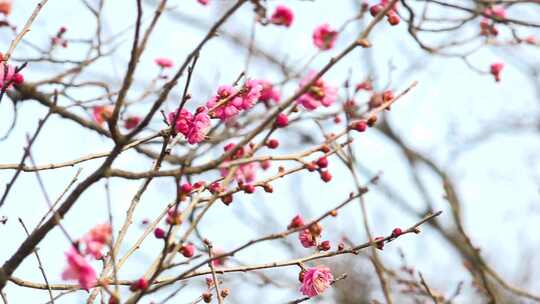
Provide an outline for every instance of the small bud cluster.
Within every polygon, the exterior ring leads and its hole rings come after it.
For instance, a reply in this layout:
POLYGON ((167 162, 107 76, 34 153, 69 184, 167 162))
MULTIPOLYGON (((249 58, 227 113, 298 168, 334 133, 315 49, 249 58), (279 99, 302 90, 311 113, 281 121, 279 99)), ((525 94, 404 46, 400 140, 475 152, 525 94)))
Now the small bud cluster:
MULTIPOLYGON (((386 14, 387 20, 390 25, 395 26, 399 24, 400 22, 400 18, 398 14, 397 13, 397 1, 390 9, 386 14)), ((381 0, 378 4, 371 6, 369 10, 371 15, 374 17, 378 15, 381 11, 383 11, 390 1, 388 0, 381 0)))

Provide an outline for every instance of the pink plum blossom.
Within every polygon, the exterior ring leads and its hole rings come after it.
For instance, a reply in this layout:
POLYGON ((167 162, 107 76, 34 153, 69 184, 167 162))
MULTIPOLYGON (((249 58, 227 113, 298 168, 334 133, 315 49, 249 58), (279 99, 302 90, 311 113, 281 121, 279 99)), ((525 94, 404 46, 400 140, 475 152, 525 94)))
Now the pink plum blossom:
POLYGON ((112 233, 112 229, 109 223, 103 223, 105 224, 100 224, 91 229, 81 240, 85 245, 85 249, 83 253, 92 255, 96 259, 102 258, 102 253, 101 251, 106 244, 111 240, 112 233))
POLYGON ((272 85, 269 81, 265 80, 259 80, 259 82, 262 86, 262 88, 259 100, 263 102, 268 102, 272 100, 277 103, 280 99, 280 94, 279 90, 272 85))
POLYGON ((229 85, 223 85, 218 88, 217 94, 208 100, 206 105, 214 115, 222 120, 229 120, 243 110, 247 110, 253 107, 256 102, 258 102, 264 87, 259 80, 248 80, 240 90, 237 90, 233 87, 229 85))
POLYGON ((312 247, 316 245, 316 241, 309 229, 306 229, 299 232, 299 239, 303 247, 307 248, 312 247))
POLYGON ((498 18, 502 19, 506 19, 507 17, 506 10, 503 6, 499 5, 495 5, 494 7, 488 8, 484 10, 484 14, 488 15, 489 16, 498 18))
POLYGON ((166 69, 164 68, 169 68, 173 67, 174 64, 172 60, 168 58, 162 57, 160 57, 155 59, 155 63, 160 67, 166 69))
POLYGON ((15 69, 12 65, 1 63, 0 64, 0 89, 4 90, 8 88, 11 88, 13 84, 18 84, 16 85, 22 84, 23 81, 24 83, 24 78, 22 74, 18 73, 15 73, 15 69), (7 67, 7 71, 6 73, 6 69, 7 67))
POLYGON ((294 19, 294 15, 293 11, 289 8, 283 5, 278 5, 272 14, 270 19, 273 24, 287 26, 285 27, 290 27, 294 19))
POLYGON ((68 265, 62 274, 62 279, 67 280, 77 280, 82 288, 87 290, 95 285, 97 281, 96 277, 96 273, 86 260, 79 253, 74 247, 70 247, 72 248, 66 253, 66 257, 68 265))
POLYGON ((496 62, 496 63, 491 64, 490 68, 490 72, 494 77, 497 82, 499 82, 501 79, 500 73, 501 73, 504 67, 504 63, 500 62, 496 62))
POLYGON ((176 132, 183 134, 189 144, 195 144, 201 142, 205 139, 207 133, 210 127, 210 118, 208 115, 206 107, 202 106, 196 110, 195 116, 186 109, 181 109, 176 118, 177 113, 176 111, 169 113, 168 118, 170 124, 174 123, 176 119, 175 128, 176 132))
MULTIPOLYGON (((337 98, 337 88, 330 86, 322 79, 318 79, 314 84, 310 86, 307 92, 303 94, 297 99, 297 103, 301 104, 305 108, 308 110, 314 110, 321 105, 325 107, 329 107, 337 98)), ((301 88, 307 85, 316 75, 316 73, 312 71, 301 81, 300 86, 301 88)))
POLYGON ((316 47, 322 50, 327 50, 332 49, 337 39, 338 32, 331 28, 329 24, 325 23, 316 27, 313 33, 313 41, 316 47))
POLYGON ((12 0, 0 0, 0 13, 6 15, 6 16, 10 14, 12 6, 12 0))
POLYGON ((330 285, 333 280, 333 276, 329 268, 322 266, 310 268, 304 272, 302 284, 300 290, 302 294, 309 297, 313 297, 323 293, 330 285))
POLYGON ((111 117, 114 109, 112 106, 95 106, 93 109, 93 118, 96 123, 100 125, 104 122, 111 117))

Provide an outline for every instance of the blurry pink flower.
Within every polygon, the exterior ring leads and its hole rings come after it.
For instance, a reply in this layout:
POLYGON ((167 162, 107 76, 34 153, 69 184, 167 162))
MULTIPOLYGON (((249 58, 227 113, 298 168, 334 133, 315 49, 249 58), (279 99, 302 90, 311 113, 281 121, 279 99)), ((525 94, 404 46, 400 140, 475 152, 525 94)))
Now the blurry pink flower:
POLYGON ((170 112, 168 116, 168 121, 171 125, 172 124, 176 121, 175 125, 175 129, 177 133, 187 134, 189 131, 190 126, 190 122, 193 120, 193 116, 189 111, 185 109, 181 109, 179 113, 178 114, 177 111, 170 112))
POLYGON ((307 248, 312 247, 316 245, 316 241, 309 229, 306 229, 299 232, 299 239, 303 247, 307 248))
MULTIPOLYGON (((258 167, 258 162, 252 162, 238 165, 234 174, 235 180, 239 183, 243 183, 248 184, 256 180, 256 171, 258 167)), ((229 158, 228 161, 240 158, 251 153, 251 148, 245 147, 239 149, 232 158, 229 158)), ((220 172, 222 177, 226 177, 230 173, 229 168, 221 168, 220 172)), ((228 152, 236 146, 233 144, 229 144, 224 147, 225 152, 228 152)), ((227 161, 223 163, 227 166, 227 161)))
POLYGON ((242 103, 240 107, 245 110, 252 108, 255 103, 259 100, 263 87, 259 80, 247 80, 244 86, 241 94, 238 95, 242 97, 242 103))
POLYGON ((272 100, 277 103, 280 99, 280 94, 279 90, 272 85, 269 81, 265 80, 259 80, 259 82, 262 86, 262 89, 259 100, 264 102, 268 102, 272 100))
POLYGON ((138 126, 141 120, 142 119, 138 116, 131 116, 127 118, 124 125, 126 129, 130 130, 138 126))
POLYGON ((193 244, 189 243, 188 244, 182 245, 182 246, 179 251, 180 251, 183 256, 189 258, 193 257, 193 256, 195 252, 195 247, 193 244))
POLYGON ((502 79, 501 78, 500 74, 504 67, 504 63, 500 62, 495 63, 491 64, 490 68, 490 72, 494 77, 497 82, 498 82, 502 79))
POLYGON ((198 108, 196 113, 194 116, 188 131, 185 135, 189 144, 195 144, 201 142, 206 138, 206 134, 210 127, 210 118, 208 115, 206 107, 203 106, 198 108))
MULTIPOLYGON (((210 126, 210 118, 208 115, 206 107, 202 106, 204 107, 199 107, 194 115, 185 109, 183 109, 178 113, 178 117, 176 117, 176 121, 175 128, 176 132, 180 133, 184 135, 189 144, 195 144, 203 141, 210 126)), ((168 116, 169 123, 174 123, 177 112, 173 110, 168 116)))
POLYGON ((207 5, 209 2, 209 0, 197 0, 200 4, 205 5, 207 5))
POLYGON ((291 221, 289 225, 288 224, 287 229, 293 229, 298 228, 304 226, 304 221, 302 217, 298 214, 291 220, 291 221))
POLYGON ((321 50, 327 50, 332 49, 337 39, 338 32, 331 28, 329 24, 325 23, 316 27, 313 33, 313 41, 316 47, 317 47, 321 50))
POLYGON ((491 24, 490 20, 488 18, 484 18, 480 21, 480 25, 481 35, 488 36, 493 35, 491 36, 496 36, 498 35, 498 31, 494 24, 491 24))
POLYGON ((507 17, 506 10, 503 6, 499 5, 495 5, 494 7, 488 8, 484 10, 484 14, 485 14, 492 17, 496 17, 502 19, 506 19, 507 17))
POLYGON ((309 297, 313 297, 323 293, 330 285, 333 280, 333 276, 328 267, 319 266, 317 267, 310 268, 304 272, 302 283, 300 290, 302 294, 309 297))
POLYGON ((160 57, 155 59, 155 63, 162 68, 171 68, 174 64, 172 60, 168 58, 160 57))
POLYGON ((97 281, 96 274, 94 270, 88 263, 77 251, 73 246, 66 254, 67 261, 68 265, 62 274, 62 280, 78 280, 80 286, 87 290, 95 285, 97 281))
MULTIPOLYGON (((217 259, 212 260, 213 267, 214 266, 222 266, 224 265, 226 261, 226 257, 222 257, 217 259)), ((214 257, 219 256, 224 254, 224 251, 219 249, 213 249, 212 252, 212 256, 214 257)))
POLYGON ((6 15, 6 16, 10 14, 12 6, 12 0, 0 0, 0 13, 6 15))
POLYGON ((103 224, 98 224, 87 233, 81 240, 85 245, 84 254, 88 254, 92 255, 96 259, 102 258, 102 253, 101 251, 106 244, 111 240, 112 229, 109 223, 105 223, 103 224))
POLYGON ((0 63, 0 89, 6 89, 12 86, 13 82, 15 81, 14 77, 15 73, 15 70, 13 66, 8 64, 0 63), (5 70, 7 66, 7 74, 5 70), (3 87, 6 86, 8 87, 3 87))
MULTIPOLYGON (((303 94, 297 99, 297 103, 301 104, 303 106, 308 110, 313 110, 322 105, 328 107, 336 100, 337 96, 337 88, 327 85, 324 80, 318 79, 314 84, 310 86, 307 92, 303 94)), ((307 85, 316 75, 316 73, 312 71, 301 81, 300 86, 301 88, 307 85)))
MULTIPOLYGON (((242 164, 237 167, 235 172, 234 175, 235 180, 240 183, 246 183, 248 184, 256 180, 256 170, 258 166, 256 162, 252 162, 250 163, 242 164)), ((222 177, 226 177, 229 173, 229 169, 227 168, 222 168, 220 171, 222 177)), ((226 164, 227 162, 223 163, 226 164)))
POLYGON ((283 25, 287 27, 290 27, 294 19, 294 15, 293 11, 289 8, 283 5, 278 5, 273 13, 271 17, 271 22, 274 24, 279 25, 283 25))
POLYGON ((110 118, 112 115, 114 108, 111 106, 95 106, 93 109, 93 118, 96 123, 100 125, 106 120, 110 118))
POLYGON ((536 37, 532 35, 525 37, 525 42, 528 44, 534 45, 538 43, 538 41, 536 37))
POLYGON ((371 81, 371 80, 368 79, 356 85, 355 90, 356 91, 364 90, 367 91, 372 91, 373 89, 373 85, 371 81))

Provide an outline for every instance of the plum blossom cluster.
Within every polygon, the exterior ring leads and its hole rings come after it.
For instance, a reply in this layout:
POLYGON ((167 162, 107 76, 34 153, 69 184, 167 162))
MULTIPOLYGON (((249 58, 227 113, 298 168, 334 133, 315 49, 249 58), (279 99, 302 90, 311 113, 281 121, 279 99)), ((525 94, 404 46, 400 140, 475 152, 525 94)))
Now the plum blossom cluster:
POLYGON ((212 117, 216 117, 225 121, 229 121, 242 111, 251 109, 258 101, 268 102, 272 100, 278 103, 280 96, 279 91, 273 87, 271 83, 265 80, 250 79, 246 81, 244 85, 238 90, 230 85, 223 85, 219 87, 216 94, 208 100, 206 104, 212 117))
POLYGON ((97 281, 95 271, 86 258, 91 257, 95 259, 101 259, 103 256, 103 248, 111 241, 112 231, 110 224, 99 224, 93 228, 71 247, 66 253, 67 266, 62 274, 62 279, 67 280, 77 280, 80 286, 87 290, 95 285, 97 281))
MULTIPOLYGON (((299 279, 301 283, 300 292, 304 295, 310 297, 316 296, 324 292, 329 287, 333 280, 333 276, 329 268, 322 266, 307 269, 300 272, 299 279)), ((305 229, 299 230, 299 240, 303 247, 308 248, 317 246, 318 240, 322 233, 322 226, 317 222, 310 225, 305 229)), ((295 215, 286 229, 297 229, 305 227, 304 219, 299 215, 295 215)), ((318 250, 325 251, 330 250, 330 241, 323 241, 318 246, 318 250)))
POLYGON ((207 133, 211 126, 210 119, 207 108, 203 106, 196 109, 195 113, 191 113, 185 109, 179 109, 168 114, 168 122, 172 125, 174 125, 174 130, 184 136, 189 144, 196 144, 202 142, 205 138, 207 133))
POLYGON ((63 27, 60 27, 57 33, 54 37, 51 38, 51 42, 52 46, 62 46, 63 48, 67 48, 68 46, 68 40, 64 38, 65 33, 67 32, 67 28, 65 26, 61 26, 63 27))

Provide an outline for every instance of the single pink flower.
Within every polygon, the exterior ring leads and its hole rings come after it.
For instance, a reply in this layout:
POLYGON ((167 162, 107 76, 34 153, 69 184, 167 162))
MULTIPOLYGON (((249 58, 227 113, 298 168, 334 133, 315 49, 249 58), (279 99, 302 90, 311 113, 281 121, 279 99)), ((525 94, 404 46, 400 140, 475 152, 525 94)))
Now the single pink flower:
POLYGON ((290 224, 287 227, 287 229, 293 229, 301 227, 305 225, 304 222, 303 218, 298 214, 291 220, 290 224))
POLYGON ((253 107, 255 103, 259 100, 263 87, 259 80, 247 80, 242 90, 241 94, 238 95, 242 97, 242 102, 240 108, 244 110, 247 110, 253 107))
MULTIPOLYGON (((337 98, 337 88, 327 85, 325 81, 319 78, 314 84, 310 86, 307 92, 303 94, 297 99, 297 103, 301 104, 303 106, 308 110, 314 110, 321 105, 325 107, 329 107, 337 98)), ((316 75, 313 71, 308 74, 308 76, 301 81, 300 86, 301 88, 307 85, 316 75)))
POLYGON ((488 15, 489 16, 498 18, 502 19, 506 19, 507 17, 506 10, 504 7, 504 6, 499 5, 495 5, 494 7, 488 8, 484 10, 484 14, 488 15))
POLYGON ((112 236, 112 229, 109 223, 105 223, 103 224, 98 224, 87 233, 81 240, 85 245, 85 249, 83 253, 92 255, 96 259, 102 258, 102 253, 101 251, 106 244, 111 240, 112 236))
POLYGON ((162 68, 169 68, 173 67, 174 64, 172 60, 168 58, 162 57, 160 57, 155 59, 155 63, 162 68))
POLYGON ((62 274, 62 280, 78 280, 80 286, 87 290, 95 285, 97 281, 96 277, 96 273, 92 267, 88 263, 78 252, 75 247, 71 247, 71 249, 66 253, 66 257, 68 265, 62 274))
POLYGON ((496 62, 496 63, 491 64, 490 68, 490 72, 494 77, 497 82, 498 82, 501 80, 501 76, 500 75, 504 67, 504 63, 500 62, 496 62))
POLYGON ((273 13, 271 17, 271 22, 274 24, 279 25, 283 25, 287 27, 290 27, 294 19, 294 15, 293 11, 289 8, 283 5, 278 5, 273 13))
POLYGON ((312 247, 316 245, 316 241, 309 229, 305 229, 300 232, 299 233, 299 239, 303 247, 307 248, 312 247))
POLYGON ((262 90, 261 91, 259 100, 263 102, 268 102, 272 100, 277 103, 280 101, 280 94, 279 90, 272 85, 269 81, 265 80, 259 80, 259 82, 262 86, 262 90))
POLYGON ((204 141, 207 133, 210 128, 211 123, 207 111, 206 107, 202 106, 204 107, 199 107, 191 122, 190 128, 187 134, 185 135, 189 144, 195 144, 204 141))
MULTIPOLYGON (((217 267, 218 266, 224 266, 226 261, 226 257, 222 257, 217 259, 212 260, 212 262, 213 266, 217 267)), ((213 257, 219 256, 224 254, 225 253, 223 250, 219 249, 213 249, 212 254, 213 257)))
POLYGON ((93 109, 93 118, 96 123, 100 125, 104 123, 103 122, 111 117, 114 109, 112 106, 95 106, 93 109))
POLYGON ((206 105, 210 110, 212 110, 215 116, 223 120, 227 120, 238 114, 240 110, 237 106, 242 105, 242 99, 238 96, 235 88, 229 85, 223 85, 218 88, 217 94, 208 101, 206 105))
POLYGON ((329 267, 319 266, 317 267, 309 268, 304 272, 303 277, 302 284, 300 290, 302 294, 309 297, 313 297, 323 293, 330 285, 334 279, 329 267))
POLYGON ((337 39, 338 32, 331 28, 329 24, 325 23, 316 27, 313 33, 313 41, 316 47, 322 50, 327 50, 332 49, 337 39))
POLYGON ((12 0, 0 0, 0 13, 6 15, 6 16, 10 14, 11 13, 12 5, 12 0))
POLYGON ((205 5, 207 5, 209 2, 209 0, 197 0, 200 4, 205 5))
POLYGON ((208 115, 206 107, 202 106, 204 107, 199 107, 194 115, 185 109, 183 109, 178 113, 178 117, 176 117, 177 111, 170 112, 168 116, 168 120, 172 125, 176 118, 175 131, 184 135, 189 144, 195 144, 201 142, 205 139, 207 133, 210 127, 210 118, 208 115))
POLYGON ((532 35, 530 35, 525 38, 525 41, 527 44, 534 45, 538 43, 538 39, 534 36, 532 35))

